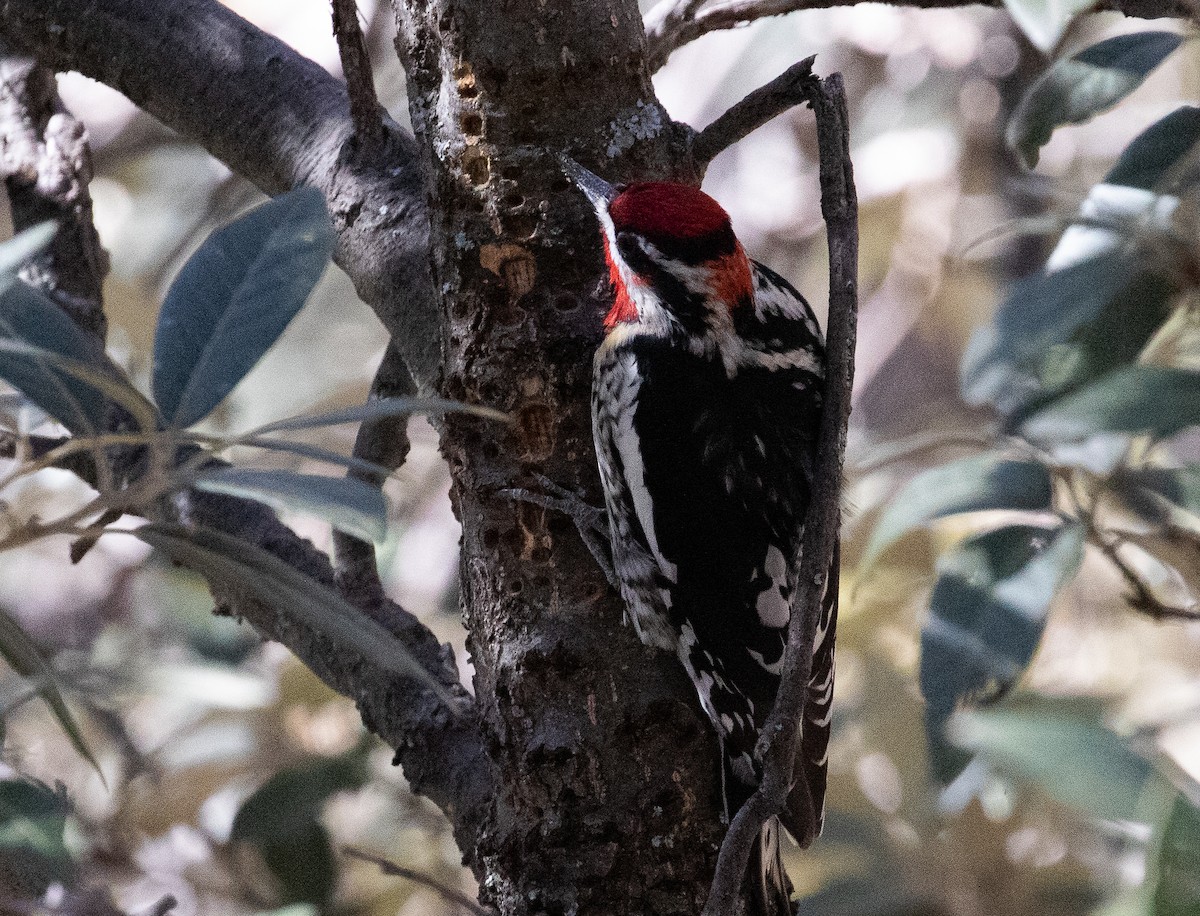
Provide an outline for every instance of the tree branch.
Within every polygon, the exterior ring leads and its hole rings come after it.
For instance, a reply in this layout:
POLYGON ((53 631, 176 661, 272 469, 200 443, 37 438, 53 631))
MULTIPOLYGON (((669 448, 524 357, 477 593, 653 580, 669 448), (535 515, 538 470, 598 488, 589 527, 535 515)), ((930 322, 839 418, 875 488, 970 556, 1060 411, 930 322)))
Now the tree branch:
MULTIPOLYGON (((339 587, 348 600, 379 618, 381 612, 388 604, 384 600, 384 589, 377 570, 376 553, 373 544, 335 529, 333 535, 336 576, 339 587)), ((392 471, 402 467, 410 448, 406 416, 392 416, 363 421, 354 444, 353 455, 392 471)), ((395 346, 389 346, 373 380, 369 400, 413 395, 415 388, 411 376, 395 346)), ((386 479, 380 474, 352 468, 348 475, 381 489, 386 479)), ((389 624, 385 618, 380 623, 389 624)))
POLYGON ((692 159, 698 174, 702 174, 709 163, 721 152, 780 114, 796 105, 803 96, 804 86, 812 82, 812 66, 816 55, 812 55, 790 67, 772 81, 749 94, 696 135, 692 144, 692 159))
POLYGON ((44 291, 82 328, 103 344, 107 323, 102 306, 102 283, 108 271, 108 258, 94 228, 88 182, 93 177, 85 127, 63 109, 58 99, 55 74, 30 57, 11 54, 0 48, 0 154, 0 169, 10 201, 14 230, 19 231, 49 219, 57 222, 58 230, 47 249, 23 270, 24 278, 44 291))
POLYGON ((782 811, 792 786, 792 775, 810 677, 815 635, 840 527, 841 485, 852 390, 857 316, 857 205, 849 150, 848 121, 841 75, 836 73, 821 81, 811 75, 795 82, 795 102, 807 102, 815 111, 818 135, 823 216, 826 222, 830 264, 830 287, 825 394, 812 492, 822 497, 812 505, 806 518, 799 578, 789 627, 784 669, 777 699, 763 730, 765 744, 763 780, 750 800, 738 811, 723 842, 704 916, 734 913, 752 845, 766 820, 782 811))
MULTIPOLYGON (((461 685, 453 656, 416 618, 379 594, 363 609, 378 615, 425 669, 460 703, 452 711, 428 688, 384 670, 330 642, 324 633, 295 617, 269 608, 222 582, 209 581, 220 610, 248 621, 261 635, 284 644, 333 689, 356 700, 365 724, 393 747, 413 789, 434 801, 447 813, 463 851, 475 849, 474 834, 492 797, 492 767, 484 752, 471 699, 461 685)), ((55 214, 64 224, 38 277, 52 291, 70 290, 70 297, 54 297, 102 342, 104 322, 100 285, 108 265, 92 226, 87 184, 91 176, 86 138, 74 120, 59 110, 53 73, 27 58, 0 62, 0 166, 8 178, 15 219, 31 223, 55 214)), ((334 571, 327 557, 280 522, 269 508, 255 502, 189 491, 178 502, 186 519, 260 546, 318 583, 334 585, 334 571)), ((84 18, 101 35, 120 32, 112 3, 99 0, 84 18)), ((37 458, 61 443, 36 436, 24 444, 37 458)), ((205 74, 189 72, 187 61, 174 61, 168 74, 206 82, 205 74)), ((0 434, 0 454, 17 454, 22 445, 12 433, 0 434)), ((76 25, 68 18, 60 36, 68 49, 77 38, 76 25)), ((244 30, 243 41, 265 44, 275 40, 244 30)), ((82 459, 73 470, 94 478, 96 468, 82 459)), ((170 20, 160 2, 146 21, 170 20)), ((0 6, 1 22, 7 24, 17 3, 0 6)), ((137 47, 140 37, 126 35, 117 50, 137 47)), ((337 82, 317 69, 311 80, 336 86, 337 82)), ((299 70, 314 66, 288 51, 299 70)), ((229 29, 242 22, 213 15, 229 29)), ((129 1, 129 16, 135 16, 143 4, 129 1)), ((186 0, 173 8, 208 6, 186 0)), ((250 59, 264 48, 244 48, 250 59)))
POLYGON ((322 190, 340 236, 335 258, 389 330, 422 388, 432 387, 439 372, 440 337, 430 280, 425 178, 413 137, 390 121, 384 125, 382 141, 372 149, 351 143, 355 133, 346 86, 279 40, 252 26, 215 0, 90 0, 83 16, 76 0, 0 0, 0 29, 6 40, 55 70, 76 70, 115 88, 170 127, 200 145, 269 195, 307 184, 322 190))
MULTIPOLYGON (((705 0, 661 0, 645 17, 649 64, 652 72, 660 68, 675 50, 713 31, 734 29, 758 20, 804 10, 830 8, 856 5, 861 0, 725 0, 704 8, 705 0)), ((1094 8, 1119 11, 1130 17, 1148 18, 1171 17, 1186 18, 1192 15, 1191 0, 1103 0, 1094 8)), ((921 8, 949 8, 982 5, 1003 7, 1003 0, 884 0, 894 5, 921 8)))
POLYGON ((333 31, 338 44, 340 57, 348 91, 351 115, 359 138, 364 144, 375 146, 382 140, 384 123, 373 80, 373 74, 364 36, 359 23, 357 0, 332 0, 332 13, 333 31))

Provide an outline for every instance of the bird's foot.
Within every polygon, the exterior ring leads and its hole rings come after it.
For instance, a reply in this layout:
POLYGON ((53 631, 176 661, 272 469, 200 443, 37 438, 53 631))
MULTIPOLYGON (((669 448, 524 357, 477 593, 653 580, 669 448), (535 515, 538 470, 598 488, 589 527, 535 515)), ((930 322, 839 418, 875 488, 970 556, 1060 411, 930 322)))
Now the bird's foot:
POLYGON ((572 519, 584 543, 612 586, 618 588, 618 581, 613 567, 610 537, 606 511, 587 502, 578 494, 563 487, 539 473, 535 478, 542 492, 519 488, 510 488, 499 492, 516 500, 529 503, 564 514, 572 519))

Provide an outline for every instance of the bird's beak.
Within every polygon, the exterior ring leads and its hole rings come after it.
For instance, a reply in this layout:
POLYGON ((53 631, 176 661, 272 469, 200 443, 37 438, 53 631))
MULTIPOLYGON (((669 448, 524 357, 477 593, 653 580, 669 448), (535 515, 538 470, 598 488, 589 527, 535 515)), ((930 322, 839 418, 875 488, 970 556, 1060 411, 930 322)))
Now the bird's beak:
POLYGON ((617 189, 565 155, 561 154, 557 157, 563 172, 570 179, 583 191, 597 211, 602 212, 606 211, 608 206, 618 195, 617 189))

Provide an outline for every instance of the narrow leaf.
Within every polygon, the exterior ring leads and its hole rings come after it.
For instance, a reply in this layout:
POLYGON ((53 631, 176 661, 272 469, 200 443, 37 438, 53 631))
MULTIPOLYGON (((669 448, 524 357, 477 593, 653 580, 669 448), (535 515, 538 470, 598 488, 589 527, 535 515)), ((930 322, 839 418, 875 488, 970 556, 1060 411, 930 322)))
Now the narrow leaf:
POLYGON ((876 526, 863 557, 863 568, 869 567, 888 546, 908 531, 941 517, 959 513, 998 509, 1042 511, 1051 508, 1051 488, 1049 475, 1045 467, 1037 462, 1006 459, 994 452, 962 459, 930 469, 914 477, 888 507, 876 526))
POLYGON ((1056 800, 1103 820, 1138 820, 1138 798, 1153 773, 1151 765, 1131 749, 1126 742, 1103 725, 1100 707, 1095 701, 1027 697, 1017 701, 1011 699, 997 706, 958 713, 952 718, 948 732, 951 739, 971 752, 980 753, 994 765, 1031 781, 1056 800))
POLYGON ((53 670, 15 619, 0 608, 0 654, 16 673, 38 685, 37 690, 50 708, 55 718, 77 752, 92 766, 104 782, 104 775, 95 757, 88 746, 76 721, 65 701, 59 682, 53 670))
POLYGON ((335 240, 321 194, 314 189, 305 188, 282 195, 258 207, 231 224, 213 233, 188 261, 172 285, 163 304, 154 344, 153 392, 160 409, 174 426, 186 427, 204 418, 220 403, 275 342, 304 303, 326 268, 335 240))
POLYGON ((413 658, 404 644, 380 624, 349 603, 337 592, 303 575, 278 558, 253 544, 215 530, 202 528, 191 529, 156 524, 139 527, 130 533, 203 575, 244 591, 260 602, 281 612, 297 616, 307 625, 386 670, 420 680, 450 704, 451 700, 443 687, 413 658))
POLYGON ((1162 31, 1147 31, 1113 37, 1090 47, 1073 57, 1057 61, 1030 88, 1019 104, 1008 125, 1007 142, 1028 169, 1036 166, 1040 149, 1049 139, 1056 128, 1063 125, 1082 123, 1118 103, 1140 85, 1148 74, 1181 44, 1182 36, 1162 31))
POLYGON ((22 392, 24 396, 79 435, 95 435, 105 427, 109 400, 123 407, 143 431, 156 429, 158 416, 154 406, 124 378, 116 367, 106 362, 99 367, 28 344, 0 337, 0 376, 22 392))
POLYGON ((198 489, 256 500, 279 510, 307 513, 320 517, 339 529, 367 541, 381 541, 386 534, 387 508, 383 495, 378 489, 356 479, 296 473, 287 471, 225 468, 201 474, 192 484, 198 489))
POLYGON ((1077 523, 1058 526, 1009 526, 974 537, 941 557, 928 618, 921 639, 920 686, 926 702, 925 717, 935 774, 944 782, 951 781, 966 762, 949 751, 942 732, 952 713, 965 702, 994 700, 1009 691, 1028 666, 1041 639, 1049 606, 1060 588, 1076 574, 1083 555, 1084 533, 1077 523))
POLYGON ((1172 288, 1168 280, 1144 270, 1145 259, 1132 249, 1102 254, 1051 272, 1039 274, 1015 283, 989 325, 977 330, 964 355, 961 372, 962 398, 972 405, 992 404, 1004 415, 1015 416, 1136 359, 1142 348, 1169 314, 1172 288))
POLYGON ((6 291, 17 279, 18 273, 28 260, 38 254, 51 242, 59 226, 53 221, 45 221, 23 231, 10 240, 0 245, 0 293, 6 291))
POLYGON ((373 400, 361 405, 314 415, 304 415, 273 422, 253 430, 248 435, 259 436, 273 432, 302 430, 348 423, 363 422, 380 418, 420 413, 429 414, 439 414, 460 412, 508 423, 511 418, 502 412, 489 408, 446 399, 427 397, 391 398, 373 400))
POLYGON ((1140 188, 1147 190, 1159 188, 1200 140, 1200 107, 1184 106, 1172 112, 1150 126, 1130 142, 1104 180, 1105 183, 1140 188))
POLYGON ((385 479, 393 473, 389 468, 351 455, 346 455, 307 443, 284 439, 256 437, 236 439, 237 445, 297 455, 301 457, 343 467, 349 470, 385 479))
POLYGON ((1055 47, 1073 18, 1080 12, 1094 6, 1094 0, 1005 0, 1005 6, 1016 23, 1034 45, 1043 52, 1049 52, 1055 47))
POLYGON ((1149 491, 1177 506, 1194 513, 1200 513, 1200 464, 1176 468, 1144 468, 1123 470, 1114 482, 1124 490, 1129 486, 1139 487, 1149 491))
POLYGON ((1148 365, 1134 365, 1108 374, 1084 388, 1053 402, 1029 416, 1022 425, 1022 433, 1029 438, 1045 442, 1075 441, 1100 432, 1146 433, 1162 439, 1200 422, 1200 373, 1148 365))
POLYGON ((1160 843, 1157 861, 1157 882, 1154 894, 1154 916, 1193 916, 1200 911, 1200 811, 1185 795, 1181 794, 1176 799, 1166 823, 1160 843))

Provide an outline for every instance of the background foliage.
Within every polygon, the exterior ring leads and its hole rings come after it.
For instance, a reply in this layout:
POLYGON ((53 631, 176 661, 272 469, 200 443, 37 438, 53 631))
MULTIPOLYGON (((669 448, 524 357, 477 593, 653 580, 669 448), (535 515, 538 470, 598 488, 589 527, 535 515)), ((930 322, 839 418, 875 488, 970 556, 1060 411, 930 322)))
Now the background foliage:
MULTIPOLYGON (((820 70, 846 73, 862 208, 862 319, 845 547, 838 689, 827 834, 813 851, 788 861, 807 914, 1183 914, 1200 912, 1200 666, 1196 663, 1200 485, 1197 445, 1197 170, 1197 48, 1186 31, 1096 15, 1064 26, 1040 7, 1013 5, 1023 33, 1004 12, 864 8, 808 12, 705 38, 677 52, 655 81, 671 114, 698 127, 798 58, 816 51, 820 70)), ((172 550, 208 549, 226 564, 230 551, 163 531, 101 538, 71 566, 72 538, 36 528, 94 497, 74 476, 50 469, 9 479, 3 493, 8 550, 0 555, 0 724, 0 906, 19 912, 99 888, 127 912, 143 912, 170 893, 180 913, 452 913, 463 907, 430 888, 341 853, 353 845, 471 894, 441 816, 407 791, 385 748, 364 735, 352 702, 334 696, 284 651, 211 611, 207 589, 168 562, 172 550)), ((350 408, 362 402, 386 336, 336 269, 317 279, 327 245, 320 215, 292 196, 225 229, 180 270, 199 242, 257 200, 246 185, 99 86, 60 76, 65 102, 90 124, 97 158, 96 218, 114 265, 107 286, 113 379, 127 373, 138 389, 101 390, 70 363, 33 359, 31 345, 108 369, 51 319, 24 323, 38 306, 18 283, 1 300, 0 372, 67 428, 84 433, 114 398, 136 418, 149 412, 235 463, 237 471, 205 472, 207 488, 266 499, 315 542, 328 544, 328 524, 377 539, 386 585, 466 660, 455 600, 457 533, 431 428, 412 420, 413 454, 386 490, 390 509, 344 482, 324 458, 351 450, 352 424, 283 429, 289 448, 255 449, 243 433, 284 417, 350 408), (273 322, 220 321, 265 297, 278 306, 273 322), (203 357, 249 356, 202 372, 203 357), (288 326, 255 369, 257 354, 288 326)), ((715 160, 705 186, 727 206, 746 248, 822 303, 825 270, 811 120, 795 111, 715 160)), ((307 0, 283 17, 269 3, 230 3, 332 68, 337 60, 322 0, 307 0)), ((384 14, 363 2, 385 102, 401 122, 406 109, 384 14)), ((3 403, 10 430, 43 433, 42 414, 12 397, 3 403)), ((252 557, 240 559, 247 587, 288 588, 252 557)), ((0 250, 0 275, 11 278, 28 239, 0 250)), ((365 621, 329 622, 325 626, 372 645, 365 621)))

